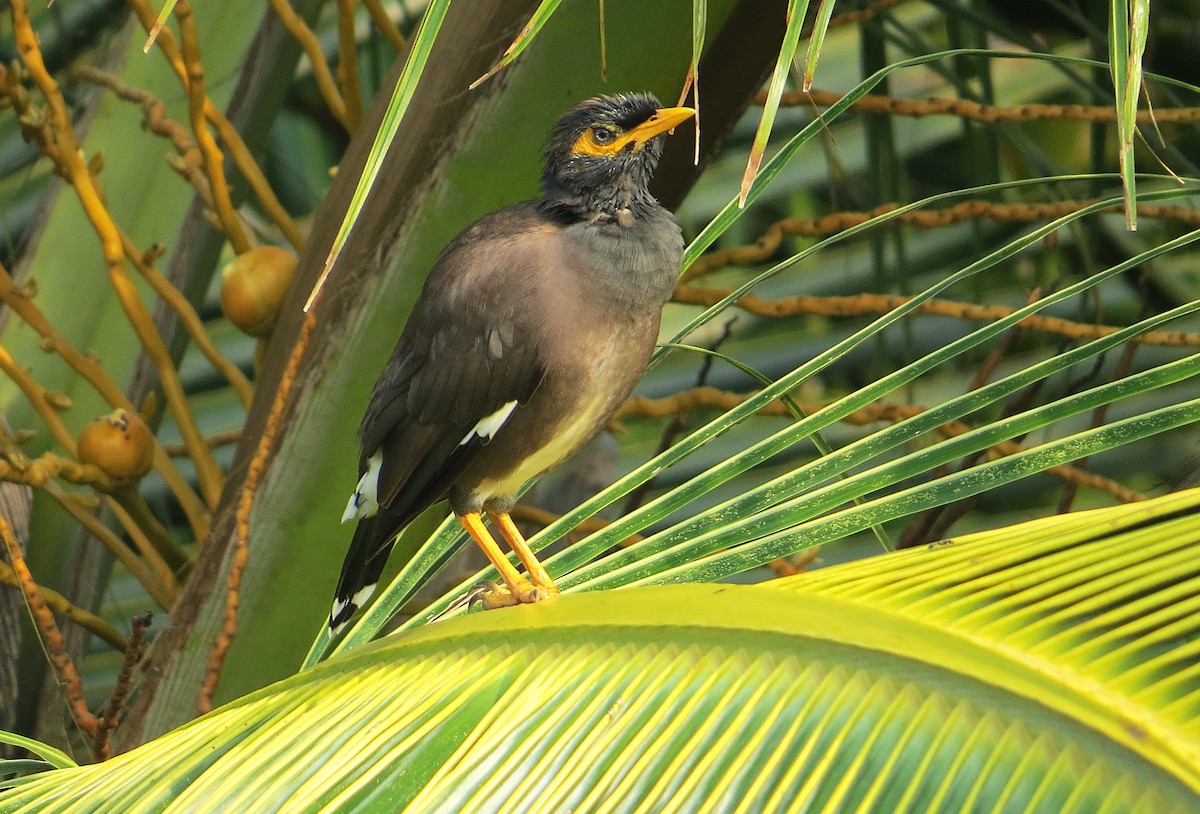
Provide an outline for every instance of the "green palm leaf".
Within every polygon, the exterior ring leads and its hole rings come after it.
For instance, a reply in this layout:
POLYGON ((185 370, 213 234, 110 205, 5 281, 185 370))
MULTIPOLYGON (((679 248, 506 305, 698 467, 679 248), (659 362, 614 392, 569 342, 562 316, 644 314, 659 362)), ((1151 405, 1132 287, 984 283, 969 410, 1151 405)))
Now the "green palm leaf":
POLYGON ((1200 622, 1200 581, 1193 566, 1200 541, 1200 489, 1143 503, 1056 517, 757 586, 673 585, 579 594, 551 603, 477 614, 400 634, 335 659, 237 702, 105 764, 57 770, 25 778, 0 796, 0 811, 318 810, 399 811, 811 810, 880 812, 945 810, 1185 812, 1200 806, 1200 733, 1195 714, 1200 696, 1194 653, 1200 622))

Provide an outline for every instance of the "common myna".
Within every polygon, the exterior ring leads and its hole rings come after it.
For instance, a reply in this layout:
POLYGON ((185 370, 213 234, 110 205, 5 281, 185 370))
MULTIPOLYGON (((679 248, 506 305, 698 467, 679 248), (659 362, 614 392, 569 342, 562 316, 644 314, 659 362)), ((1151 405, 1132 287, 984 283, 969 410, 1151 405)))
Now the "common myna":
POLYGON ((653 95, 631 93, 587 99, 560 119, 549 137, 540 199, 511 204, 472 223, 445 248, 432 269, 392 355, 374 387, 361 426, 360 480, 342 520, 359 520, 337 586, 329 627, 339 630, 373 592, 397 535, 426 508, 448 496, 453 512, 500 573, 506 586, 496 586, 484 599, 494 605, 534 602, 559 592, 508 515, 523 484, 561 463, 598 433, 643 375, 658 332, 662 307, 674 288, 684 246, 677 221, 651 195, 647 186, 662 152, 663 135, 695 114, 690 108, 663 108, 653 95), (528 579, 511 564, 483 524, 485 512, 528 570, 528 579))

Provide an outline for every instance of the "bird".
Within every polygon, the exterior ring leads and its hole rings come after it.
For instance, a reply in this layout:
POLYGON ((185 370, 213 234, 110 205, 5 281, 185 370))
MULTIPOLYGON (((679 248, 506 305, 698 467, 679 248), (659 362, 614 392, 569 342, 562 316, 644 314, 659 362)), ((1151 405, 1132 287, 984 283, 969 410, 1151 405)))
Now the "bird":
POLYGON ((523 485, 561 463, 600 432, 643 375, 657 339, 663 307, 674 289, 682 262, 683 238, 675 217, 650 194, 649 184, 669 133, 696 114, 690 107, 665 107, 650 93, 623 93, 586 99, 557 120, 548 137, 539 198, 506 205, 469 225, 444 248, 429 273, 392 354, 373 387, 360 428, 359 480, 342 518, 357 523, 338 581, 328 625, 335 636, 371 596, 396 538, 419 514, 447 497, 455 517, 484 552, 503 580, 482 592, 486 607, 537 602, 559 594, 554 582, 525 541, 509 514, 523 485), (501 549, 483 521, 486 514, 529 574, 522 575, 501 549))

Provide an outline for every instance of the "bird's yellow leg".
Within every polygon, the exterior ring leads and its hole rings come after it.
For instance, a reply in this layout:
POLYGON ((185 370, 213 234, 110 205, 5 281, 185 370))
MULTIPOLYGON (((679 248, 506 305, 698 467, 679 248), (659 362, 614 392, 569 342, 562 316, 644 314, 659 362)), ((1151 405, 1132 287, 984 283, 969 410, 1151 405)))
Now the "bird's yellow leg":
POLYGON ((457 520, 468 532, 497 570, 511 593, 509 597, 505 598, 502 591, 494 591, 484 597, 485 604, 490 607, 538 601, 545 593, 530 583, 507 558, 486 528, 479 512, 474 512, 463 515, 456 514, 457 520))
POLYGON ((543 588, 549 596, 557 595, 559 592, 552 579, 529 546, 508 513, 488 512, 489 516, 496 525, 502 535, 524 565, 529 573, 533 585, 543 588))

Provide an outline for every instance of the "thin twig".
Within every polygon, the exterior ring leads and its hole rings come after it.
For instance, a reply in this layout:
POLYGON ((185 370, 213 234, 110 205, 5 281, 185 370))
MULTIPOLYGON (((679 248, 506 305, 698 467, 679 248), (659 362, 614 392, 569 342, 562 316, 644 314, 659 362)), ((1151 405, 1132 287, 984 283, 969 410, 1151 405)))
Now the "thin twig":
MULTIPOLYGON (((73 604, 63 595, 52 589, 39 585, 38 591, 51 611, 72 621, 107 643, 119 652, 123 652, 127 645, 125 639, 112 625, 102 618, 73 604)), ((6 561, 0 561, 0 582, 13 586, 19 589, 21 585, 16 573, 6 561)))
MULTIPOLYGON (((703 255, 686 270, 682 279, 686 282, 708 273, 734 265, 752 265, 765 261, 777 251, 784 238, 789 236, 820 237, 833 235, 900 208, 900 203, 886 203, 866 212, 847 211, 834 213, 818 218, 787 218, 773 224, 752 244, 719 249, 703 255)), ((1071 200, 1058 202, 1003 204, 980 200, 970 200, 942 209, 915 210, 896 216, 893 220, 918 228, 939 228, 979 219, 1005 223, 1017 223, 1054 220, 1093 204, 1095 200, 1071 200)), ((1179 206, 1143 204, 1136 208, 1140 217, 1175 220, 1194 228, 1200 227, 1200 210, 1179 206)), ((1121 204, 1114 204, 1108 211, 1121 210, 1121 204)))
MULTIPOLYGON (((206 439, 209 446, 215 448, 226 446, 237 443, 241 440, 243 433, 241 429, 237 429, 213 434, 206 439)), ((163 447, 169 456, 186 456, 187 452, 185 447, 181 444, 168 444, 163 447)))
POLYGON ((211 121, 228 153, 257 199, 263 211, 298 254, 303 251, 307 242, 303 234, 278 198, 261 168, 254 159, 241 136, 231 122, 208 101, 205 108, 207 117, 211 121))
MULTIPOLYGON (((971 121, 989 124, 1051 120, 1102 123, 1116 123, 1117 111, 1114 106, 1088 106, 1073 104, 1025 104, 1009 106, 987 105, 964 99, 905 99, 875 95, 866 95, 853 102, 850 108, 859 112, 882 113, 897 116, 916 118, 934 115, 948 115, 971 121)), ((1140 109, 1136 116, 1138 124, 1194 124, 1200 121, 1200 107, 1140 109)), ((829 107, 841 100, 845 94, 814 89, 810 91, 787 91, 781 98, 780 106, 810 106, 829 107)), ((763 104, 766 98, 765 93, 759 93, 755 99, 756 104, 763 104)))
POLYGON ((249 380, 236 365, 221 353, 204 327, 203 322, 195 309, 176 287, 150 263, 146 262, 145 254, 138 251, 131 238, 122 231, 122 240, 127 258, 163 300, 178 316, 196 347, 209 362, 230 384, 239 397, 244 408, 248 409, 253 397, 253 387, 249 380))
POLYGON ((22 83, 28 74, 19 63, 13 63, 10 67, 0 63, 0 97, 7 99, 13 108, 24 138, 29 143, 43 145, 43 149, 50 158, 57 163, 58 157, 52 154, 55 150, 53 133, 49 119, 33 108, 32 102, 29 92, 22 83))
POLYGON ((122 484, 106 496, 116 503, 114 510, 123 525, 137 529, 139 534, 131 535, 139 551, 155 569, 163 585, 172 596, 178 595, 178 579, 186 576, 193 564, 188 554, 176 545, 169 532, 154 514, 133 484, 122 484), (119 516, 122 512, 127 516, 128 520, 119 516))
POLYGON ((144 126, 151 131, 170 140, 179 155, 198 165, 203 161, 199 148, 185 127, 167 116, 165 106, 158 98, 148 91, 128 85, 117 75, 93 65, 80 63, 73 66, 69 75, 72 81, 86 80, 102 86, 113 92, 119 98, 136 104, 143 110, 144 126))
POLYGON ((0 372, 4 373, 18 388, 33 407, 61 447, 68 451, 73 458, 76 454, 75 439, 60 416, 58 400, 46 389, 36 382, 24 367, 16 363, 5 347, 0 344, 0 372))
POLYGON ((192 187, 210 210, 216 210, 212 189, 204 168, 204 160, 199 148, 186 128, 166 116, 165 105, 149 92, 126 84, 116 75, 90 65, 79 65, 73 68, 70 75, 73 81, 87 79, 110 89, 120 98, 138 104, 144 112, 144 127, 170 140, 174 146, 177 154, 165 156, 167 163, 192 187))
POLYGON ((117 518, 125 527, 138 550, 137 554, 73 496, 69 495, 54 480, 47 480, 41 487, 90 533, 102 542, 140 583, 154 601, 167 611, 173 606, 178 593, 178 586, 170 575, 170 568, 156 562, 152 567, 143 557, 151 558, 155 549, 145 539, 120 506, 110 499, 109 507, 117 518), (163 575, 170 582, 164 582, 159 575, 163 575))
MULTIPOLYGON (((27 567, 22 551, 14 536, 6 519, 0 516, 0 537, 7 549, 10 564, 24 594, 28 608, 45 644, 47 654, 56 673, 63 684, 67 704, 74 720, 82 730, 93 736, 97 730, 97 720, 88 709, 81 679, 72 659, 65 649, 65 642, 51 612, 27 567)), ((23 1, 14 0, 14 6, 23 1)))
POLYGON ((131 634, 115 684, 108 700, 97 715, 97 729, 93 742, 93 753, 100 762, 109 758, 109 738, 111 733, 118 725, 132 682, 133 670, 142 658, 144 636, 153 619, 152 614, 148 612, 131 618, 131 634))
MULTIPOLYGON (((776 299, 766 299, 753 294, 745 294, 734 303, 737 307, 754 314, 767 317, 783 317, 814 315, 847 317, 889 312, 909 301, 910 297, 866 293, 853 296, 793 296, 776 299)), ((1000 305, 980 305, 932 298, 913 310, 912 314, 928 314, 982 322, 993 322, 1012 315, 1017 309, 1000 305)), ((1025 329, 1062 336, 1075 340, 1094 340, 1117 333, 1124 328, 1112 326, 1087 324, 1054 317, 1030 315, 1018 324, 1025 329)), ((1179 347, 1200 347, 1200 333, 1176 331, 1152 330, 1129 340, 1137 344, 1179 347)), ((679 285, 672 298, 672 302, 709 307, 724 300, 733 290, 679 285)))
POLYGON ((207 667, 197 698, 197 709, 201 715, 212 710, 212 699, 219 682, 225 658, 236 634, 241 581, 249 558, 250 517, 257 492, 266 471, 267 463, 281 428, 284 414, 310 338, 317 321, 317 309, 313 308, 305 315, 289 359, 276 389, 275 396, 253 455, 247 468, 236 510, 232 560, 227 578, 227 588, 222 627, 211 648, 207 667))

